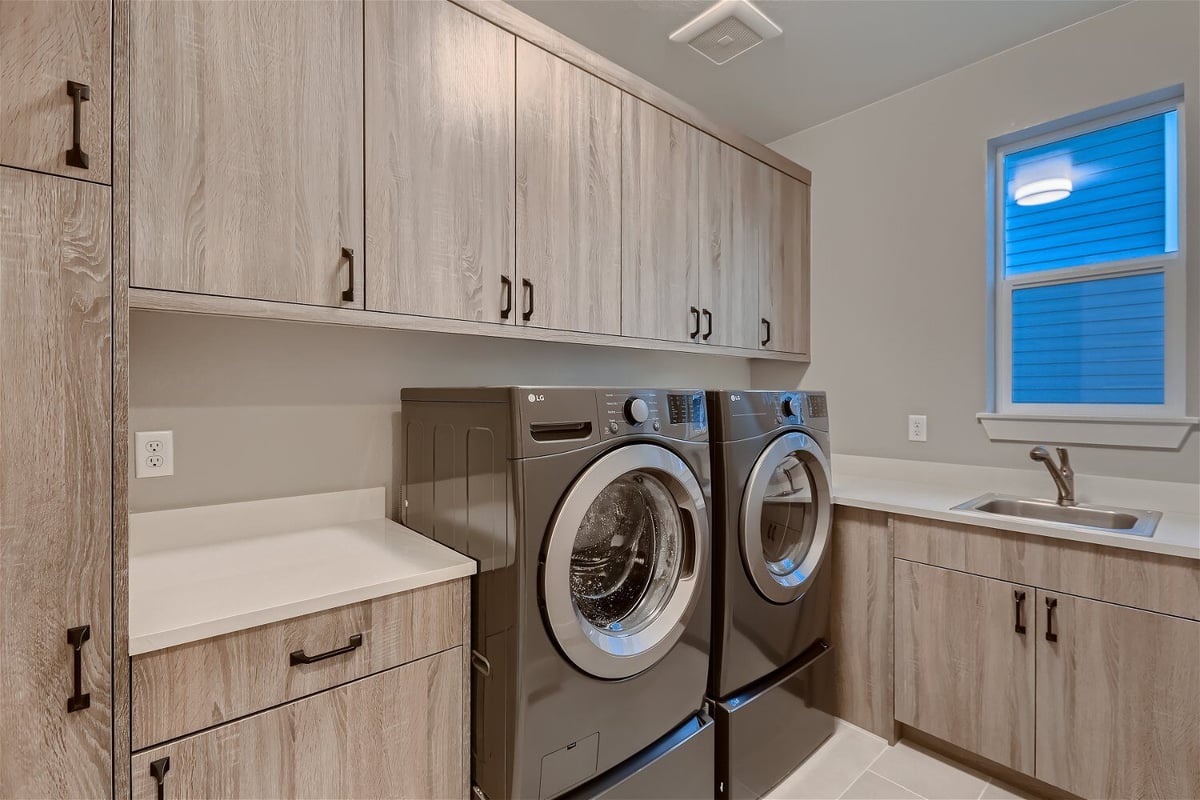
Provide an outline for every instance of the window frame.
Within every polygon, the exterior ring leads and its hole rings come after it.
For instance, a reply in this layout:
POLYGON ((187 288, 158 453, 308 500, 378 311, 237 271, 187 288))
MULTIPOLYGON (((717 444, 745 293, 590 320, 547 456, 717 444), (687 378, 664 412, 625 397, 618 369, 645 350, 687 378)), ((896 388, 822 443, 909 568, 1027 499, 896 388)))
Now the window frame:
POLYGON ((1186 400, 1186 249, 1187 245, 1185 111, 1183 94, 1173 93, 1165 99, 1135 101, 1120 110, 1099 110, 1089 113, 1085 121, 1064 121, 994 140, 989 145, 989 317, 992 357, 989 372, 989 414, 1016 417, 1108 420, 1114 418, 1173 420, 1184 417, 1186 400), (1176 111, 1178 153, 1176 182, 1178 223, 1178 248, 1176 252, 1005 276, 1005 211, 1008 188, 1004 182, 1004 157, 1009 154, 1170 111, 1176 111), (1012 296, 1015 289, 1067 283, 1082 280, 1160 272, 1164 275, 1164 403, 1155 404, 1014 403, 1012 399, 1012 296))

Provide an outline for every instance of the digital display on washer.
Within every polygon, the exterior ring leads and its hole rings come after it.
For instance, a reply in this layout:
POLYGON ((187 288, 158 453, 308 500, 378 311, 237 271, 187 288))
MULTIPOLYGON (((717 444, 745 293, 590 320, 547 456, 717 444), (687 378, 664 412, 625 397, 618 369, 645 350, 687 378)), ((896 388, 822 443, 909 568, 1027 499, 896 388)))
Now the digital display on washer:
POLYGON ((693 423, 702 429, 706 424, 706 413, 703 393, 694 393, 690 394, 668 394, 668 412, 670 424, 688 424, 693 423))

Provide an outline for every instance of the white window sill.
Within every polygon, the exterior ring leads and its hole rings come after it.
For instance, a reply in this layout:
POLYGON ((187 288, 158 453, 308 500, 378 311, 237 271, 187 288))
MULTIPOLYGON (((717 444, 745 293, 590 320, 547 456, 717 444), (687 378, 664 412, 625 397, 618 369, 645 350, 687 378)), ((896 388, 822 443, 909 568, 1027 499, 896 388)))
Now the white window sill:
POLYGON ((1181 446, 1187 435, 1200 421, 1194 417, 1160 418, 1138 417, 1104 417, 1060 416, 1037 414, 1014 414, 978 413, 977 417, 991 441, 1045 442, 1056 444, 1099 445, 1119 447, 1176 450, 1181 446))

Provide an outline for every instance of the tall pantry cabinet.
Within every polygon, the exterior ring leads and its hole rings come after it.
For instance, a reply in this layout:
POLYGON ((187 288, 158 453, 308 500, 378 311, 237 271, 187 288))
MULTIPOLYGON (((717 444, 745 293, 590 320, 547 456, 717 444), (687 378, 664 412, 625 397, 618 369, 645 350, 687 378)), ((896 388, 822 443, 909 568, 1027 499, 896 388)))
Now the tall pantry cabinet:
POLYGON ((112 790, 112 311, 109 58, 111 9, 107 0, 48 3, 0 0, 0 267, 0 797, 74 798, 111 796, 112 790))

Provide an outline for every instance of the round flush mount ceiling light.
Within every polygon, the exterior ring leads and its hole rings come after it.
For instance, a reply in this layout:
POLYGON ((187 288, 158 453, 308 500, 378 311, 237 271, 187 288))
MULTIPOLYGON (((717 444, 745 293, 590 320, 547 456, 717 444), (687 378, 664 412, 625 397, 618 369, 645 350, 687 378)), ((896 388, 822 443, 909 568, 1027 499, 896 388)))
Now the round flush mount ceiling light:
POLYGON ((1051 203, 1067 198, 1071 194, 1073 187, 1072 180, 1065 178, 1049 178, 1030 182, 1017 187, 1014 194, 1016 203, 1021 206, 1033 206, 1051 203))

